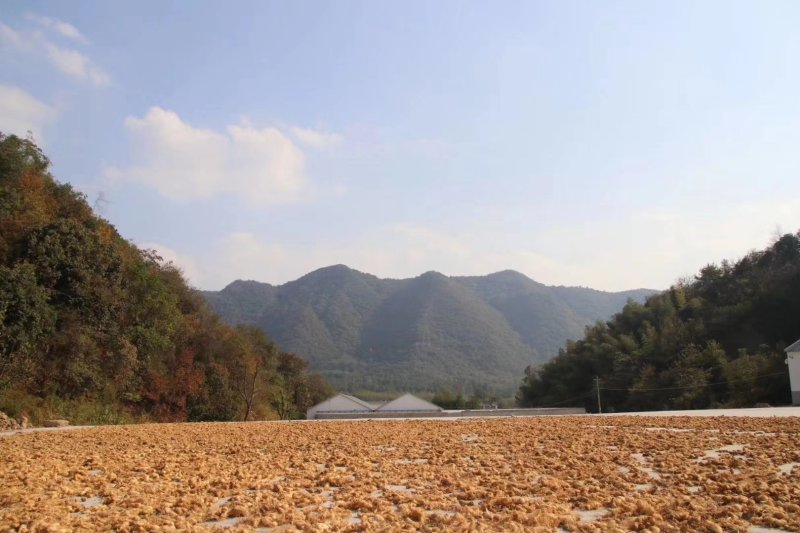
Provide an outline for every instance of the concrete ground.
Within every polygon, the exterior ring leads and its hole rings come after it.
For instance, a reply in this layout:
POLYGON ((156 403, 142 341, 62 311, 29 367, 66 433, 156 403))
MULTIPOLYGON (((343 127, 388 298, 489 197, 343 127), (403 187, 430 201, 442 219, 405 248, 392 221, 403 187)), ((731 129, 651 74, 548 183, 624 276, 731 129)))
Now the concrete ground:
MULTIPOLYGON (((763 417, 767 418, 776 417, 800 417, 800 405, 791 407, 750 408, 734 409, 715 409, 671 411, 658 411, 615 413, 604 413, 598 416, 616 417, 621 416, 673 417, 677 416, 692 417, 763 417)), ((19 434, 46 432, 69 431, 88 428, 96 426, 68 426, 59 428, 31 428, 20 430, 0 431, 0 437, 4 437, 19 434)), ((465 418, 415 418, 407 420, 465 420, 465 418)), ((376 418, 368 420, 406 420, 401 418, 387 419, 376 418)), ((568 416, 580 416, 593 417, 599 415, 591 414, 584 415, 564 415, 568 416)), ((322 420, 319 422, 330 422, 336 420, 322 420)), ((298 421, 312 423, 317 421, 298 421)), ((469 418, 481 418, 476 415, 469 418)), ((561 415, 548 415, 552 417, 561 415)), ((341 419, 341 421, 353 421, 341 419)))
POLYGON ((11 436, 17 434, 37 433, 44 432, 49 432, 68 431, 89 428, 96 426, 65 426, 63 427, 57 427, 47 428, 43 427, 39 428, 30 428, 14 430, 0 431, 0 437, 11 436))
POLYGON ((796 417, 800 416, 800 406, 793 406, 791 407, 746 408, 734 409, 713 409, 691 410, 663 411, 634 412, 622 413, 603 413, 603 416, 677 416, 700 417, 733 416, 731 417, 796 417))
MULTIPOLYGON (((607 417, 641 416, 652 417, 717 417, 721 416, 730 417, 756 417, 761 418, 784 417, 800 417, 800 406, 789 406, 785 407, 751 408, 713 409, 689 410, 657 411, 633 412, 607 413, 600 415, 588 413, 584 414, 548 415, 558 417, 562 416, 607 417)), ((443 417, 436 417, 393 418, 393 420, 426 420, 457 421, 467 419, 463 417, 443 417)), ((372 421, 389 420, 378 418, 354 418, 352 419, 335 419, 302 421, 307 423, 323 422, 368 420, 372 421)), ((530 418, 538 415, 511 415, 506 418, 530 418)), ((474 415, 468 418, 502 418, 495 415, 491 417, 482 417, 474 415)))

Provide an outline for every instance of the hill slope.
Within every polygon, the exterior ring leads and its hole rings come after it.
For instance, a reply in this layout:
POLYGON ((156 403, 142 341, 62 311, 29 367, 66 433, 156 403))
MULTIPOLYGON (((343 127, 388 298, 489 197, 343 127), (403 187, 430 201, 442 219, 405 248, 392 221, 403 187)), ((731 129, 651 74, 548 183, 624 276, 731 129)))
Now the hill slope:
POLYGON ((448 277, 432 271, 412 279, 398 280, 382 279, 339 265, 323 268, 278 287, 252 281, 235 281, 219 292, 207 291, 201 294, 227 322, 255 324, 285 348, 306 355, 314 367, 339 388, 347 391, 434 390, 443 386, 490 389, 507 393, 515 388, 521 371, 528 365, 542 362, 554 356, 567 339, 581 337, 585 327, 620 310, 629 297, 639 302, 655 291, 641 290, 611 293, 582 288, 544 286, 515 271, 504 271, 486 276, 448 277))
POLYGON ((705 266, 691 282, 681 283, 648 300, 645 305, 630 303, 611 320, 589 328, 582 339, 574 343, 543 367, 526 371, 518 396, 520 404, 532 406, 550 404, 576 398, 575 404, 597 409, 594 376, 600 376, 603 409, 638 410, 705 408, 723 404, 739 407, 765 402, 775 405, 791 402, 788 373, 783 349, 800 337, 800 237, 799 233, 783 235, 764 250, 751 252, 737 261, 705 266))
MULTIPOLYGON (((0 409, 14 416, 27 416, 34 422, 46 418, 67 418, 76 423, 110 423, 142 418, 150 420, 227 420, 236 418, 297 417, 331 390, 319 376, 308 373, 305 361, 290 353, 282 352, 255 327, 229 327, 187 286, 178 269, 147 250, 142 250, 125 240, 109 222, 97 216, 82 195, 49 174, 49 160, 32 141, 0 133, 0 409)), ((243 283, 229 288, 239 303, 227 311, 247 315, 278 291, 272 287, 243 283)))

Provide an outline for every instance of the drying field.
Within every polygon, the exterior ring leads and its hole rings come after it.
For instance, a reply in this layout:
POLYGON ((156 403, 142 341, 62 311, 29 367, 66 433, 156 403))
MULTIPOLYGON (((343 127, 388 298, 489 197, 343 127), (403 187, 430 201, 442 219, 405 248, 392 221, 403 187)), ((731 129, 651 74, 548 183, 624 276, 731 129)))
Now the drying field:
POLYGON ((757 527, 800 531, 800 418, 707 418, 591 417, 587 416, 503 419, 153 425, 106 427, 55 433, 26 434, 0 438, 0 531, 113 530, 123 531, 232 529, 269 531, 328 530, 411 531, 417 530, 554 531, 640 530, 661 531, 757 531, 757 527))

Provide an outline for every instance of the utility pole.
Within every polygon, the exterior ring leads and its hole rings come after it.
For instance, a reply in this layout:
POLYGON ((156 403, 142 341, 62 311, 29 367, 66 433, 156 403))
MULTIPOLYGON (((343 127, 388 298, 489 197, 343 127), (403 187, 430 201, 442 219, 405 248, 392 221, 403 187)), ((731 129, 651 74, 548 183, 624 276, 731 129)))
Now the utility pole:
POLYGON ((602 409, 601 404, 599 376, 595 377, 596 386, 597 400, 598 410, 598 414, 602 414, 602 409))

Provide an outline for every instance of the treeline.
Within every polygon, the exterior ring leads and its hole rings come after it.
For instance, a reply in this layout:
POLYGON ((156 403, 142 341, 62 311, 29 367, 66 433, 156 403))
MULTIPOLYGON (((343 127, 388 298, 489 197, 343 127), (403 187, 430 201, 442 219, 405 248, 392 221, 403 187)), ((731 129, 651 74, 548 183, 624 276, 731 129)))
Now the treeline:
POLYGON ((510 398, 503 398, 491 392, 488 387, 477 384, 473 384, 472 389, 472 393, 465 395, 460 386, 456 386, 454 390, 447 388, 442 388, 436 391, 431 400, 431 402, 444 409, 451 410, 506 408, 514 405, 510 398))
POLYGON ((150 251, 141 249, 122 238, 111 224, 94 214, 83 195, 69 185, 56 182, 49 172, 49 160, 31 140, 0 134, 0 409, 14 416, 66 416, 77 422, 220 420, 302 417, 307 407, 331 394, 330 386, 299 357, 282 351, 256 328, 226 326, 185 281, 180 271, 150 251))
POLYGON ((783 349, 800 337, 800 233, 780 236, 767 249, 752 252, 734 263, 723 261, 721 265, 708 265, 693 279, 680 282, 663 293, 650 297, 644 305, 630 302, 612 320, 587 327, 583 340, 568 343, 555 359, 538 368, 527 368, 517 396, 518 404, 525 406, 574 405, 597 411, 596 376, 599 382, 603 411, 690 409, 718 406, 749 407, 761 402, 776 405, 791 403, 786 356, 783 349))

